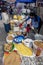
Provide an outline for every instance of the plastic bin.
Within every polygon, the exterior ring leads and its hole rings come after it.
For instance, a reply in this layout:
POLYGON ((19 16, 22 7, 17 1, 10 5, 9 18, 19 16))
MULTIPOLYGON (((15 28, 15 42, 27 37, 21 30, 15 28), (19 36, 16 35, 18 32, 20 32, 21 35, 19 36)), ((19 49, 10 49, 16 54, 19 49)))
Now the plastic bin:
POLYGON ((4 23, 5 30, 8 34, 9 30, 11 30, 10 24, 9 23, 7 24, 4 23))

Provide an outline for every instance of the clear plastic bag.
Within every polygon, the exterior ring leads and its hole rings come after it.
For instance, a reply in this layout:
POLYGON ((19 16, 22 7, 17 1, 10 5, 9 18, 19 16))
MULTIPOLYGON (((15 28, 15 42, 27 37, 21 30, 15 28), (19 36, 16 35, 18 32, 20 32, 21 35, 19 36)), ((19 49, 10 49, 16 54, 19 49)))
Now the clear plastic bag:
POLYGON ((42 40, 43 42, 43 35, 37 34, 35 34, 35 40, 42 40))

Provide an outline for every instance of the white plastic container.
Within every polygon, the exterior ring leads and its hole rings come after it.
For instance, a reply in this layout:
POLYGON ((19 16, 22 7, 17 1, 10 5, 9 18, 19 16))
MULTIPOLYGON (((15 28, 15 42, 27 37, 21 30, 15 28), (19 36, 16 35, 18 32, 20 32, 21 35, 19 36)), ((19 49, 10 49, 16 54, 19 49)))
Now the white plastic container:
POLYGON ((26 40, 22 41, 24 44, 26 46, 30 48, 32 48, 33 42, 33 40, 31 39, 27 39, 29 38, 25 39, 26 40))
MULTIPOLYGON (((42 48, 38 48, 40 47, 38 46, 33 43, 33 50, 36 56, 38 49, 39 51, 39 56, 43 56, 43 49, 42 48)), ((38 40, 35 40, 35 41, 39 41, 38 40)), ((40 41, 41 41, 43 40, 39 40, 40 41)))
POLYGON ((13 41, 13 39, 11 40, 8 39, 8 36, 12 36, 14 39, 14 36, 12 35, 8 35, 6 38, 7 43, 12 43, 13 41))

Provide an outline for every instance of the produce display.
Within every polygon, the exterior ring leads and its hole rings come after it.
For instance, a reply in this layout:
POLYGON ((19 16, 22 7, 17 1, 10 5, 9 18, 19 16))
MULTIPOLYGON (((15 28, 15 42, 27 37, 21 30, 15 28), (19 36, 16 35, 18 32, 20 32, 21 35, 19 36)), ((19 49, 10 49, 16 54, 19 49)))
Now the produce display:
POLYGON ((8 36, 8 40, 12 40, 13 38, 13 36, 8 36))
POLYGON ((11 30, 10 32, 9 30, 8 36, 10 36, 15 37, 16 33, 17 32, 15 32, 11 30))
POLYGON ((22 33, 19 31, 16 32, 17 35, 21 35, 22 33))
POLYGON ((35 52, 36 56, 42 56, 43 54, 43 41, 41 40, 35 40, 33 44, 34 54, 35 52))
POLYGON ((20 65, 21 64, 21 60, 20 55, 16 52, 12 52, 10 53, 4 53, 4 65, 13 65, 11 64, 16 65, 20 65))
POLYGON ((42 48, 43 50, 43 41, 37 40, 33 43, 40 48, 42 48))
POLYGON ((13 18, 16 19, 17 19, 17 15, 14 15, 13 18))
POLYGON ((10 52, 13 51, 14 47, 14 44, 12 43, 7 43, 9 44, 4 44, 4 51, 10 52))
POLYGON ((20 20, 22 19, 22 16, 18 15, 17 19, 18 17, 18 20, 20 20))
POLYGON ((32 56, 33 52, 31 51, 33 50, 27 47, 22 44, 15 44, 15 46, 20 54, 24 56, 32 56))
POLYGON ((22 20, 24 18, 22 16, 18 15, 14 15, 13 18, 17 20, 22 20))
MULTIPOLYGON (((22 64, 22 65, 29 65, 29 62, 31 60, 30 57, 36 57, 36 56, 40 56, 40 54, 43 51, 43 41, 42 40, 32 40, 32 39, 28 38, 28 34, 27 34, 27 31, 25 27, 24 19, 26 18, 24 16, 16 15, 13 16, 13 20, 10 21, 10 24, 11 24, 11 30, 9 31, 8 36, 6 38, 7 43, 6 44, 4 44, 4 56, 3 55, 4 65, 12 65, 13 64, 13 65, 21 65, 22 62, 21 62, 21 60, 24 61, 24 64, 22 64), (22 23, 24 23, 23 25, 22 23), (40 49, 42 50, 40 51, 40 49), (35 53, 34 50, 35 50, 35 53), (23 22, 21 23, 21 22, 23 22), (22 59, 21 58, 22 57, 22 59), (30 59, 30 60, 29 59, 30 59), (26 62, 27 62, 27 63, 26 62)), ((34 65, 34 63, 33 64, 34 65)), ((42 54, 43 55, 43 54, 42 54)), ((31 65, 31 64, 30 65, 31 65)))
POLYGON ((11 35, 7 36, 6 40, 8 43, 12 42, 14 37, 12 36, 14 35, 11 35))
MULTIPOLYGON (((6 39, 6 40, 9 39, 9 41, 12 40, 12 43, 11 43, 10 42, 9 43, 8 42, 6 44, 4 44, 4 56, 3 55, 4 65, 12 65, 13 64, 13 65, 29 65, 30 64, 31 65, 32 64, 32 65, 36 65, 37 64, 38 65, 38 62, 40 63, 40 65, 41 65, 41 62, 38 61, 36 61, 37 59, 35 57, 37 57, 40 56, 40 53, 43 53, 43 52, 42 52, 43 50, 41 52, 40 49, 36 49, 40 47, 41 49, 43 49, 43 41, 40 40, 32 40, 33 39, 26 38, 21 34, 21 35, 18 35, 19 34, 18 32, 20 31, 18 31, 17 33, 11 30, 11 31, 10 30, 6 39), (15 33, 17 34, 15 35, 15 33), (34 50, 36 51, 34 52, 34 50), (12 35, 12 34, 14 34, 12 35), (12 37, 14 37, 12 38, 12 37), (32 58, 34 58, 32 59, 32 58), (31 60, 33 60, 31 61, 31 60), (18 33, 18 34, 17 33, 18 33), (14 35, 14 36, 13 35, 14 35), (34 59, 35 58, 35 59, 34 59), (36 60, 35 59, 36 59, 36 60), (33 61, 34 60, 34 61, 33 61)), ((42 61, 42 60, 41 61, 42 61)))

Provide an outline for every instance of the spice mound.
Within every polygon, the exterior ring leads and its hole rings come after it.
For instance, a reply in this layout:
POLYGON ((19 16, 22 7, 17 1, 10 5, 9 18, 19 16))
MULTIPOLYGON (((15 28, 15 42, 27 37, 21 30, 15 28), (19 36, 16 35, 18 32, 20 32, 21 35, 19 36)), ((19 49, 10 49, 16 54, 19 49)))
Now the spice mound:
POLYGON ((43 50, 43 41, 40 41, 38 40, 33 43, 40 48, 42 48, 43 50))
POLYGON ((12 52, 7 54, 5 52, 4 57, 4 65, 13 65, 11 64, 16 65, 20 65, 21 64, 21 60, 20 55, 16 52, 12 52), (6 56, 5 57, 5 55, 6 55, 6 56))

